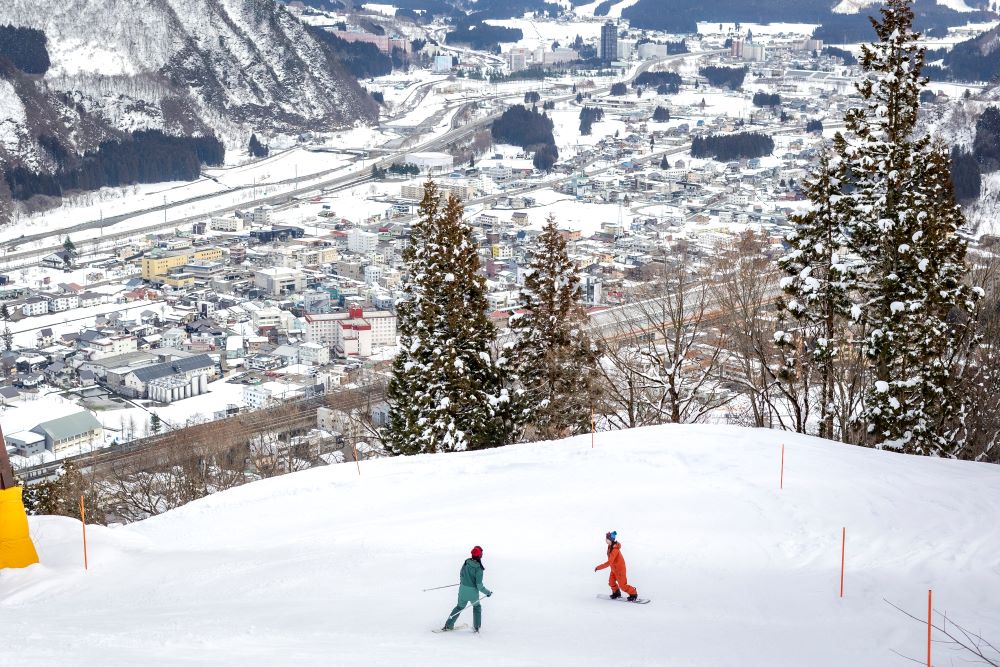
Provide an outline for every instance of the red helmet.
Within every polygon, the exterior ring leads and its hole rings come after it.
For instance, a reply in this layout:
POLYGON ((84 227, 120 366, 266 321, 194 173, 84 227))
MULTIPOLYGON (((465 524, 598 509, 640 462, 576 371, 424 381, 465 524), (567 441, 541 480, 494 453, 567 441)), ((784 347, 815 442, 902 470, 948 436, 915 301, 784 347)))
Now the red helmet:
POLYGON ((471 551, 471 556, 474 558, 481 558, 483 554, 483 549, 479 546, 475 546, 471 551))

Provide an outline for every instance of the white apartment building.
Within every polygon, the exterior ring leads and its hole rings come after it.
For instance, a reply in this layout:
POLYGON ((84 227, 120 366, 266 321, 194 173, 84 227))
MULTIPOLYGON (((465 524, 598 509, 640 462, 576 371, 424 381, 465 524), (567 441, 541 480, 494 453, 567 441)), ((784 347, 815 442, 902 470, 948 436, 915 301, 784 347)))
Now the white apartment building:
POLYGON ((136 336, 127 334, 102 337, 89 342, 86 349, 90 352, 90 359, 95 360, 99 359, 137 351, 138 347, 138 342, 136 336))
POLYGON ((305 388, 298 384, 273 381, 257 385, 249 385, 244 387, 243 395, 246 406, 251 409, 255 409, 267 406, 274 403, 301 397, 305 394, 305 388))
POLYGON ((330 359, 330 352, 329 347, 313 342, 307 342, 298 346, 298 359, 299 363, 307 365, 315 365, 320 366, 329 363, 330 359))
POLYGON ((519 304, 519 292, 515 290, 499 290, 487 293, 487 302, 490 310, 498 310, 516 306, 519 304))
POLYGON ((564 47, 559 47, 553 50, 539 48, 540 53, 537 54, 537 60, 546 65, 559 64, 574 61, 579 59, 579 53, 573 49, 564 47))
MULTIPOLYGON (((475 188, 464 179, 446 178, 437 182, 438 190, 444 199, 453 193, 459 200, 464 201, 471 199, 475 196, 475 188)), ((421 201, 424 195, 424 182, 419 180, 413 180, 401 186, 401 198, 410 200, 421 201)))
POLYGON ((259 330, 263 328, 280 328, 282 321, 282 311, 275 307, 264 307, 252 310, 251 315, 254 326, 259 330))
POLYGON ((245 405, 250 409, 257 409, 265 407, 271 403, 272 397, 271 391, 262 385, 253 386, 253 385, 244 386, 243 395, 245 405))
POLYGON ((75 294, 62 294, 50 297, 48 311, 53 313, 78 308, 80 304, 79 296, 75 294))
POLYGON ((372 286, 378 284, 385 274, 387 267, 383 265, 371 264, 364 267, 364 277, 366 285, 372 286))
POLYGON ((638 45, 638 55, 640 60, 646 60, 656 58, 663 58, 667 56, 667 44, 659 44, 648 42, 638 45))
POLYGON ((513 246, 507 243, 503 243, 499 244, 494 244, 491 248, 491 254, 496 259, 505 260, 513 257, 514 250, 513 246))
POLYGON ((368 232, 360 229, 354 228, 349 231, 347 236, 348 240, 348 249, 352 252, 360 254, 366 254, 374 251, 378 245, 378 235, 372 232, 368 232))
POLYGON ((433 66, 433 73, 440 74, 450 72, 453 64, 452 56, 448 55, 438 55, 434 57, 433 66))
POLYGON ((34 316, 47 314, 49 311, 49 300, 38 296, 34 296, 28 298, 21 306, 22 313, 26 316, 34 316))
POLYGON ((336 262, 339 258, 338 249, 332 246, 315 246, 303 244, 296 244, 287 246, 278 247, 271 250, 268 256, 273 266, 277 267, 292 268, 303 266, 316 266, 336 262))
POLYGON ((225 216, 223 217, 212 217, 210 220, 210 229, 217 231, 232 232, 240 232, 244 230, 244 223, 243 219, 232 216, 225 216))
POLYGON ((254 277, 255 286, 265 291, 272 296, 278 296, 303 291, 305 284, 304 274, 299 269, 282 267, 271 267, 257 270, 254 277))
POLYGON ((252 225, 267 225, 271 224, 272 216, 272 207, 267 205, 263 205, 256 208, 251 212, 247 216, 252 225))

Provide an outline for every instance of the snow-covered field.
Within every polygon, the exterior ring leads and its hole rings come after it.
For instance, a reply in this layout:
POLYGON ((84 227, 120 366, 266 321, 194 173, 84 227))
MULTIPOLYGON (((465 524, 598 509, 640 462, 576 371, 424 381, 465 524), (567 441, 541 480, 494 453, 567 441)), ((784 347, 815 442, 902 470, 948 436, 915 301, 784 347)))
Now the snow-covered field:
MULTIPOLYGON (((841 0, 838 4, 834 6, 833 11, 840 13, 856 13, 871 6, 881 4, 876 0, 841 0)), ((957 12, 970 12, 975 11, 973 7, 968 6, 966 0, 937 0, 937 4, 951 9, 957 12)))
MULTIPOLYGON (((315 469, 238 488, 128 527, 88 527, 89 572, 82 570, 79 523, 69 518, 37 517, 29 521, 42 564, 0 573, 0 610, 6 654, 33 665, 275 665, 597 665, 889 667, 924 657, 926 628, 887 606, 883 597, 919 616, 926 614, 927 590, 934 589, 935 606, 971 628, 994 635, 1000 624, 1000 536, 993 525, 1000 509, 1000 467, 899 456, 770 431, 687 425, 598 434, 594 450, 589 436, 482 452, 366 462, 315 469), (422 589, 454 583, 460 566, 474 544, 485 547, 486 583, 496 594, 484 603, 484 633, 434 634, 455 602, 454 588, 422 593, 422 589), (592 571, 605 557, 604 532, 617 529, 631 582, 652 604, 636 606, 595 599, 607 590, 605 573, 592 571), (841 527, 847 527, 845 598, 838 598, 841 527), (786 444, 784 490, 778 489, 780 443, 786 444)), ((962 664, 962 657, 937 645, 935 664, 962 664)))
MULTIPOLYGON (((511 48, 525 48, 534 49, 540 47, 549 48, 554 41, 559 41, 562 46, 570 46, 578 34, 585 40, 599 38, 601 23, 593 21, 553 21, 537 20, 533 18, 517 18, 500 20, 486 20, 487 24, 520 29, 522 33, 522 39, 516 42, 504 43, 504 50, 511 48)), ((578 14, 585 7, 577 7, 578 14)))
MULTIPOLYGON (((741 31, 744 35, 748 29, 756 36, 785 35, 809 36, 819 24, 793 23, 783 23, 779 22, 762 24, 754 23, 739 23, 741 31)), ((736 31, 736 23, 698 22, 697 27, 699 34, 707 35, 718 34, 729 34, 736 31), (718 29, 721 24, 722 30, 718 29)))
POLYGON ((137 435, 145 435, 146 425, 150 420, 151 413, 155 412, 168 426, 177 428, 189 423, 200 423, 213 420, 215 412, 225 411, 231 405, 240 408, 245 407, 246 402, 244 396, 245 385, 218 380, 209 384, 207 393, 194 397, 173 402, 165 406, 151 406, 147 408, 126 408, 118 410, 103 410, 95 413, 106 429, 117 432, 132 419, 137 426, 137 435))

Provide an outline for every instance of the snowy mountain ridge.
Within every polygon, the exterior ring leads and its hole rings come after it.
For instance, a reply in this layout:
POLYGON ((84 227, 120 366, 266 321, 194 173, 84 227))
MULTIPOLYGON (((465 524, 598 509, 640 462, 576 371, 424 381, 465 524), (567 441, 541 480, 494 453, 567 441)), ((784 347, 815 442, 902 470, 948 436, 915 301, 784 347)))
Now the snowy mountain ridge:
MULTIPOLYGON (((593 450, 589 436, 482 451, 394 458, 319 468, 241 486, 142 522, 111 528, 88 526, 89 571, 83 571, 79 521, 61 517, 32 517, 29 522, 42 564, 0 574, 0 606, 7 650, 33 664, 105 665, 129 662, 140 656, 144 664, 549 665, 791 666, 902 665, 922 654, 927 630, 884 603, 883 598, 917 614, 926 613, 927 589, 950 618, 985 632, 1000 626, 995 594, 1000 588, 1000 536, 990 523, 1000 510, 1000 470, 996 466, 886 453, 778 431, 711 426, 663 426, 598 434, 593 450), (495 594, 483 604, 483 634, 434 635, 455 602, 455 589, 422 590, 453 583, 473 544, 484 547, 485 583, 495 594), (630 582, 651 605, 610 604, 595 597, 608 592, 607 571, 593 572, 606 557, 604 533, 617 530, 630 582), (842 528, 847 528, 845 597, 839 597, 842 528), (779 489, 780 445, 785 444, 784 489, 779 489)), ((962 658, 935 644, 941 661, 962 658)))
MULTIPOLYGON (((306 129, 335 128, 376 119, 375 104, 321 43, 314 39, 295 17, 270 0, 8 0, 0 4, 0 23, 43 30, 52 64, 45 76, 33 81, 37 94, 67 98, 69 106, 98 117, 115 130, 162 129, 175 135, 213 132, 229 145, 243 144, 251 132, 296 133, 306 129)), ((0 107, 0 126, 7 125, 6 145, 11 145, 12 124, 22 138, 20 151, 12 157, 32 166, 40 166, 40 151, 31 145, 38 129, 18 118, 11 104, 0 107)), ((75 129, 59 137, 84 150, 93 139, 75 129)))

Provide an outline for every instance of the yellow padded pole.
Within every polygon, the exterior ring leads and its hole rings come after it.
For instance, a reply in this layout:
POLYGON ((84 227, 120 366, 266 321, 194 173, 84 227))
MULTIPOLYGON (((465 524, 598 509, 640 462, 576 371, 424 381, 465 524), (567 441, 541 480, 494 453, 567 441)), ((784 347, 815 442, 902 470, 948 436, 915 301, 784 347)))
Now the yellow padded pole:
POLYGON ((21 486, 14 486, 8 489, 0 490, 0 568, 22 568, 39 562, 36 550, 30 537, 26 512, 23 503, 21 486))

